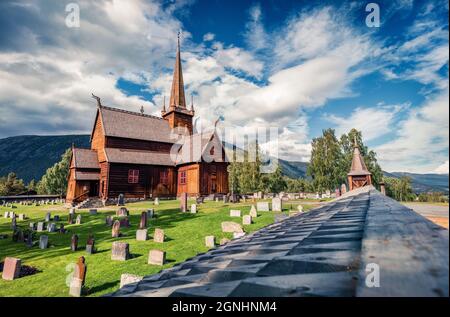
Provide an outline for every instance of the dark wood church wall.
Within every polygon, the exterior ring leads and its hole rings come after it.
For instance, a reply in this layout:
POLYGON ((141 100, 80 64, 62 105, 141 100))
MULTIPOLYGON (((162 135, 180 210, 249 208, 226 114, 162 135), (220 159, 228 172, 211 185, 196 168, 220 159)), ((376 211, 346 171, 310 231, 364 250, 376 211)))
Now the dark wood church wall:
POLYGON ((106 148, 117 148, 137 150, 142 150, 169 153, 172 146, 172 144, 168 143, 140 140, 123 138, 115 137, 106 137, 106 148))
POLYGON ((151 195, 161 197, 174 197, 176 194, 176 172, 173 167, 155 166, 128 164, 119 164, 111 163, 109 169, 109 182, 108 186, 109 198, 113 198, 118 197, 119 194, 123 194, 129 198, 149 198, 151 195), (139 172, 138 183, 129 183, 129 170, 138 170, 139 172), (161 181, 162 172, 167 172, 167 180, 164 185, 161 181))

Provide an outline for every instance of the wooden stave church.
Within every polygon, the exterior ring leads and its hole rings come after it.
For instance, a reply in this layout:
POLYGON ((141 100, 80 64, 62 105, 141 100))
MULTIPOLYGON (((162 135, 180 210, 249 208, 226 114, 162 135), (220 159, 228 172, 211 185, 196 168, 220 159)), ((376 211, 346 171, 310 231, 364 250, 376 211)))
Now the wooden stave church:
POLYGON ((223 145, 215 129, 207 133, 194 133, 192 121, 195 113, 193 103, 190 110, 186 106, 179 39, 178 41, 176 58, 168 110, 164 104, 160 117, 103 106, 98 97, 96 115, 90 139, 91 149, 72 148, 66 202, 77 203, 89 198, 99 198, 105 201, 116 198, 122 193, 127 198, 177 197, 182 193, 197 197, 215 194, 228 194, 228 163, 223 145), (176 142, 178 147, 177 153, 171 155, 176 142), (205 153, 208 160, 204 159, 205 153))

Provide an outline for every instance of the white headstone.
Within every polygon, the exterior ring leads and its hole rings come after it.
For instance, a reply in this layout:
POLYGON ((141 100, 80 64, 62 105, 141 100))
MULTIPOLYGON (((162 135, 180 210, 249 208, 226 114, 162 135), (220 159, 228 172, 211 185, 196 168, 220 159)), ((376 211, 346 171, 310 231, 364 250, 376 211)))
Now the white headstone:
POLYGON ((230 210, 230 217, 241 217, 241 210, 230 210))

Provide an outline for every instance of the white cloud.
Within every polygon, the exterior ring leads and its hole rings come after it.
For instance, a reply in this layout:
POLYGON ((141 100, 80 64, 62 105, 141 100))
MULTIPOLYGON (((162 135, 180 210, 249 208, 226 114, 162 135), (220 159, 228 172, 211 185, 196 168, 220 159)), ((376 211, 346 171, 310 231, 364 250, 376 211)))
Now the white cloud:
POLYGON ((449 174, 449 160, 448 160, 443 163, 443 164, 438 166, 434 171, 433 169, 433 173, 442 174, 449 174))
POLYGON ((257 51, 266 48, 268 45, 268 36, 265 31, 262 22, 262 13, 260 4, 256 4, 250 8, 249 13, 249 20, 246 25, 246 29, 245 38, 248 45, 255 51, 257 51))
POLYGON ((447 88, 435 96, 429 98, 421 107, 411 110, 406 120, 397 125, 397 137, 392 141, 386 143, 375 148, 382 166, 386 171, 403 171, 420 172, 425 173, 435 169, 443 162, 448 159, 449 129, 449 93, 447 88))
POLYGON ((210 41, 214 40, 215 38, 215 34, 211 33, 206 33, 203 37, 203 41, 207 42, 210 41))
POLYGON ((337 135, 341 135, 349 132, 353 127, 359 131, 362 131, 362 134, 365 141, 371 141, 376 139, 389 133, 395 129, 394 119, 397 114, 409 106, 408 104, 401 104, 403 105, 381 106, 370 108, 357 108, 348 116, 339 116, 331 114, 325 115, 325 119, 335 124, 335 127, 337 135))

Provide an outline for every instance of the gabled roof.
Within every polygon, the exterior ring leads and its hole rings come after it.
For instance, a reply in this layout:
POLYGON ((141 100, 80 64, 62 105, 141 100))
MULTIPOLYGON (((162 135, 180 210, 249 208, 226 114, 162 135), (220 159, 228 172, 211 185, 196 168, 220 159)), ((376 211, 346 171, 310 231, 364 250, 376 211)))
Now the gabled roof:
POLYGON ((207 159, 210 161, 221 162, 225 162, 226 160, 223 153, 223 146, 221 142, 219 137, 215 131, 211 131, 213 132, 200 133, 188 136, 185 138, 184 143, 180 149, 179 149, 176 161, 177 165, 182 164, 196 162, 204 161, 207 159), (214 146, 213 154, 211 154, 211 150, 214 146))
POLYGON ((139 150, 123 149, 113 148, 105 148, 106 157, 108 162, 113 163, 137 164, 148 165, 174 166, 175 166, 175 162, 171 158, 169 153, 164 153, 147 151, 139 150))
POLYGON ((167 121, 161 118, 145 114, 118 109, 109 107, 101 106, 98 111, 101 117, 105 136, 117 137, 150 141, 154 141, 168 143, 174 143, 174 140, 170 138, 171 130, 167 121))
POLYGON ((100 169, 98 161, 97 152, 89 149, 74 148, 72 149, 73 153, 73 158, 74 166, 75 168, 79 168, 100 169))
POLYGON ((350 171, 348 175, 352 176, 363 175, 371 175, 367 168, 363 158, 357 145, 355 145, 354 148, 352 163, 350 171))

